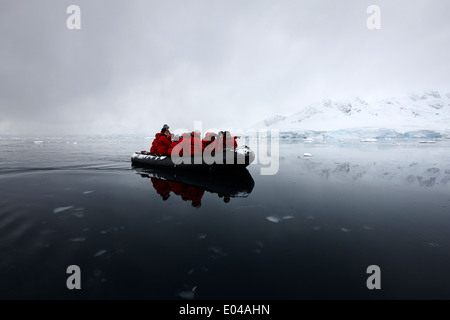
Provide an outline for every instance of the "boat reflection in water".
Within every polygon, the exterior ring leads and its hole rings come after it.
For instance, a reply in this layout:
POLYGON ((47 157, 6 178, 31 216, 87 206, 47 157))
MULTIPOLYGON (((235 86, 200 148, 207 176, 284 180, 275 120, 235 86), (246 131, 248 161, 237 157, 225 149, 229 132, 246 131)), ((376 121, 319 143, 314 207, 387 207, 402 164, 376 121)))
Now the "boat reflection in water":
POLYGON ((231 198, 246 198, 252 191, 254 187, 254 181, 251 175, 247 169, 242 169, 234 171, 178 171, 156 168, 149 168, 133 166, 133 170, 142 177, 151 179, 154 188, 164 201, 168 199, 173 194, 180 197, 185 201, 190 201, 193 207, 200 207, 202 198, 206 192, 218 194, 216 195, 225 202, 230 202, 231 198))

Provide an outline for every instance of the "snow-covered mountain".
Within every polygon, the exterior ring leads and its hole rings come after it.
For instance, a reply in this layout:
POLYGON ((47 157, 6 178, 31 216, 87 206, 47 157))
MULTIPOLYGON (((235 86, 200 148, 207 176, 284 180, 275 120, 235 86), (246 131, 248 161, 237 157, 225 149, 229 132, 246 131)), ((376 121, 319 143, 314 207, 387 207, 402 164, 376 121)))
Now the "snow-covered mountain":
POLYGON ((434 135, 450 136, 450 93, 442 94, 437 91, 428 91, 422 94, 412 94, 408 96, 391 98, 374 101, 368 101, 358 98, 345 101, 337 101, 325 100, 319 103, 313 104, 289 116, 276 115, 255 124, 250 128, 257 129, 277 129, 281 132, 295 132, 299 133, 310 132, 323 132, 358 133, 362 136, 372 133, 382 132, 393 137, 400 135, 407 136, 411 134, 423 132, 424 136, 434 135))

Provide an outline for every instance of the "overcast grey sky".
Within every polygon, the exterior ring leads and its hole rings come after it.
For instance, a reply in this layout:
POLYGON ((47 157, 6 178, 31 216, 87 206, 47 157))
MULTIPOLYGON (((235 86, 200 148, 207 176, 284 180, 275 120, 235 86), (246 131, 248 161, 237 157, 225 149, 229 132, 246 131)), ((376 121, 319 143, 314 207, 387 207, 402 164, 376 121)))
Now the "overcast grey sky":
POLYGON ((194 120, 203 120, 203 129, 225 127, 242 128, 275 114, 292 114, 308 104, 327 98, 336 99, 358 96, 369 98, 385 97, 430 89, 450 91, 450 4, 449 0, 391 1, 339 0, 181 0, 136 1, 124 0, 68 1, 60 0, 30 1, 0 0, 0 134, 154 133, 166 122, 173 128, 192 128, 194 120), (376 3, 381 9, 381 30, 370 30, 366 27, 367 7, 376 3), (81 8, 81 30, 68 30, 66 9, 73 3, 81 8))

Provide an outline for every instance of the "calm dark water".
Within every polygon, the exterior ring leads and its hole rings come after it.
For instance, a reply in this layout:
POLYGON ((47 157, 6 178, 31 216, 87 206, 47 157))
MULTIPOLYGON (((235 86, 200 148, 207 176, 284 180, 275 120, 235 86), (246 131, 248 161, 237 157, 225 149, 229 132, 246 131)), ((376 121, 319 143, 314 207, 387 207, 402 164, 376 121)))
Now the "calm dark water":
POLYGON ((147 149, 152 141, 139 137, 79 138, 38 138, 20 139, 4 138, 0 140, 0 299, 11 299, 230 299, 450 299, 450 141, 441 141, 432 145, 420 144, 416 141, 371 143, 281 143, 280 168, 276 175, 262 177, 259 164, 251 165, 247 173, 236 177, 177 177, 177 183, 168 183, 172 178, 168 173, 141 170, 131 167, 130 156, 135 151, 147 149), (368 291, 366 268, 377 264, 381 270, 381 290, 368 291), (68 265, 78 265, 81 269, 81 290, 67 290, 68 265), (305 152, 312 153, 312 158, 302 157, 305 152))

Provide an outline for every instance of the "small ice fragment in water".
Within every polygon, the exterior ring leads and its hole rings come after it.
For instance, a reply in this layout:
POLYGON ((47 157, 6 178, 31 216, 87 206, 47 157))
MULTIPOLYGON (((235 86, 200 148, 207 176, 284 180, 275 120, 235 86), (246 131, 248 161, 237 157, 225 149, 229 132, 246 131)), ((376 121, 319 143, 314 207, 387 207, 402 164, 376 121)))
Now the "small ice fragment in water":
POLYGON ((38 140, 33 142, 36 144, 41 144, 44 142, 40 140, 38 140))
POLYGON ((304 153, 304 155, 302 156, 307 157, 312 157, 312 154, 308 153, 304 153))
POLYGON ((93 192, 94 191, 84 191, 83 194, 89 194, 93 192))
POLYGON ((208 236, 205 234, 201 233, 197 235, 197 239, 199 240, 204 239, 208 236))
POLYGON ((76 242, 80 242, 85 241, 86 238, 84 237, 79 237, 77 238, 73 238, 69 239, 69 241, 76 242))
POLYGON ((282 220, 293 219, 294 217, 290 215, 286 216, 284 216, 280 219, 282 220))
POLYGON ((73 208, 73 206, 67 206, 65 207, 59 207, 54 209, 53 212, 54 214, 58 214, 59 213, 73 208))
POLYGON ((267 220, 274 223, 277 223, 281 220, 277 217, 273 216, 268 216, 270 217, 266 217, 267 220))
POLYGON ((102 255, 108 251, 105 250, 101 250, 97 252, 94 256, 95 257, 101 256, 102 255))
POLYGON ((192 290, 190 291, 183 291, 179 293, 179 295, 181 298, 190 300, 194 299, 195 296, 193 291, 192 290))
POLYGON ((322 228, 319 226, 315 226, 311 228, 315 231, 318 231, 322 228))
POLYGON ((345 228, 341 228, 340 230, 343 232, 349 232, 352 230, 345 228))
POLYGON ((437 243, 428 243, 426 244, 430 247, 437 248, 441 246, 437 243))

